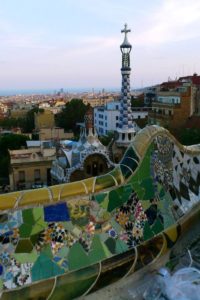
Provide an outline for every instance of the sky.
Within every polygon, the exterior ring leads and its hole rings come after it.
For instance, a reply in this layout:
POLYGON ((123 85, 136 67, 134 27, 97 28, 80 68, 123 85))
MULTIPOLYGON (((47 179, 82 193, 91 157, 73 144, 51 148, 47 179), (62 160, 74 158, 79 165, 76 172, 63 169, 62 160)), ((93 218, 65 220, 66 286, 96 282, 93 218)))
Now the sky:
POLYGON ((123 40, 121 30, 126 22, 131 31, 128 35, 129 41, 132 45, 131 60, 131 88, 139 88, 159 83, 181 76, 200 72, 200 0, 128 0, 124 1, 120 0, 0 0, 0 89, 21 89, 92 88, 96 89, 109 88, 121 88, 121 55, 119 47, 123 40))

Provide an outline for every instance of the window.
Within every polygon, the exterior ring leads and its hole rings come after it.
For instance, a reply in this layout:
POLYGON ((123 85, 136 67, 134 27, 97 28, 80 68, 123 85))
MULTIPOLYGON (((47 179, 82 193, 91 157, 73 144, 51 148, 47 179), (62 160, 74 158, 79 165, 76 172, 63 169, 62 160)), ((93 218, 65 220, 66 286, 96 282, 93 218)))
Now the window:
POLYGON ((128 139, 131 140, 131 133, 128 133, 128 139))
POLYGON ((34 172, 34 177, 35 181, 42 179, 40 177, 40 169, 35 169, 34 172))
POLYGON ((120 119, 118 118, 120 117, 116 116, 116 120, 120 119))
POLYGON ((116 129, 118 127, 118 123, 116 123, 116 129))
POLYGON ((122 133, 122 140, 125 140, 125 133, 122 133))
POLYGON ((19 171, 19 175, 18 173, 19 177, 19 181, 21 182, 24 182, 25 180, 25 171, 19 171))
POLYGON ((117 106, 116 104, 116 110, 120 109, 119 108, 118 104, 117 106))

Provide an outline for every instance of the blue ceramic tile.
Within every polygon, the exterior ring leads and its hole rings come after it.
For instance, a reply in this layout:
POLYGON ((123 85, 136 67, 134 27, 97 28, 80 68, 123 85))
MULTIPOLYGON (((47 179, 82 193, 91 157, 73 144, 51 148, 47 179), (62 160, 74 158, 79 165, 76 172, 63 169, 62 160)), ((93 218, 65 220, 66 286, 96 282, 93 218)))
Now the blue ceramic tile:
POLYGON ((65 221, 70 221, 70 218, 68 209, 66 203, 59 203, 59 204, 47 206, 48 207, 44 207, 44 218, 46 222, 50 222, 65 221))
POLYGON ((0 265, 0 275, 4 274, 3 273, 3 267, 4 266, 0 265))

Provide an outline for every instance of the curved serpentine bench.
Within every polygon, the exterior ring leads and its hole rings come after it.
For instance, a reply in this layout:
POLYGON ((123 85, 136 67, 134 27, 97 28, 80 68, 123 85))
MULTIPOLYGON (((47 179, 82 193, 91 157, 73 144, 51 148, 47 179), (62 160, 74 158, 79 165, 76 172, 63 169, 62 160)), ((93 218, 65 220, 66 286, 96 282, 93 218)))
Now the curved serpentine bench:
POLYGON ((200 180, 200 145, 187 147, 180 145, 166 129, 156 126, 149 126, 140 131, 117 167, 107 174, 73 183, 65 184, 34 190, 21 191, 0 195, 0 283, 1 299, 5 300, 16 299, 39 299, 61 300, 72 299, 93 292, 124 277, 134 273, 136 274, 148 266, 156 266, 167 257, 172 247, 198 222, 200 214, 199 194, 200 180))

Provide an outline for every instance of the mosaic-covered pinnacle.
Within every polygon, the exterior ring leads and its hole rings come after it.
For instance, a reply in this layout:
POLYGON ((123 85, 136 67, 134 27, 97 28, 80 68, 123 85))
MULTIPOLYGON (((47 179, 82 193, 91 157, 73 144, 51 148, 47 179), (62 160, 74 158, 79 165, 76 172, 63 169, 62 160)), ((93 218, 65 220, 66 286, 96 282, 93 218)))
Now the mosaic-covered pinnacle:
POLYGON ((131 32, 131 30, 126 28, 128 27, 127 24, 125 24, 124 27, 124 29, 120 30, 122 31, 120 32, 125 34, 123 43, 120 45, 121 51, 123 47, 124 48, 130 48, 131 51, 132 46, 129 42, 127 37, 127 33, 130 32, 131 32))

